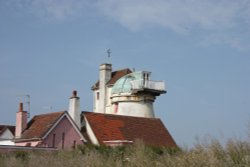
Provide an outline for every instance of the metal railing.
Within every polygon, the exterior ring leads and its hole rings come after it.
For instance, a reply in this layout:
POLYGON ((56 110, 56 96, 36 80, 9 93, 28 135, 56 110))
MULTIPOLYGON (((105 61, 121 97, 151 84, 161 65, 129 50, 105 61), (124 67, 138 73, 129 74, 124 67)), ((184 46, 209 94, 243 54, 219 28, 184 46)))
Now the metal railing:
POLYGON ((165 91, 165 83, 163 81, 159 81, 143 80, 133 80, 132 82, 131 80, 132 89, 136 90, 145 89, 157 90, 161 91, 165 91))

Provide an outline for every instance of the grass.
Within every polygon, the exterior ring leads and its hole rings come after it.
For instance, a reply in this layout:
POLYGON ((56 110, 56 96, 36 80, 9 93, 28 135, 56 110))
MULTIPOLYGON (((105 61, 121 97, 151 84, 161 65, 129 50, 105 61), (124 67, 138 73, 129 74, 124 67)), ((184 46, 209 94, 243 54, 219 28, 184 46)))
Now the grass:
POLYGON ((229 140, 225 146, 223 146, 216 140, 212 140, 204 144, 198 143, 191 149, 171 149, 145 146, 141 141, 138 141, 133 145, 125 147, 119 147, 113 148, 101 146, 100 148, 92 145, 83 146, 79 146, 78 149, 71 151, 44 152, 20 152, 5 154, 0 154, 0 167, 58 167, 56 166, 65 167, 108 167, 112 166, 123 167, 131 166, 138 167, 156 166, 163 167, 218 167, 245 167, 250 166, 250 143, 248 142, 236 140, 229 140))

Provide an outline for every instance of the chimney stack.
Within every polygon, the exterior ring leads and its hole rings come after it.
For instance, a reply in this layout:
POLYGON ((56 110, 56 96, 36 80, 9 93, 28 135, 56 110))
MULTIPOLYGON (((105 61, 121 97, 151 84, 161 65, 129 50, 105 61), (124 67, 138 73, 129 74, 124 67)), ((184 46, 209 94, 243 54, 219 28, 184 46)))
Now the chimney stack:
POLYGON ((77 97, 77 92, 75 89, 72 94, 72 97, 70 98, 69 107, 69 114, 73 120, 74 120, 79 129, 81 129, 81 121, 80 114, 81 116, 80 105, 80 99, 81 98, 77 97))
POLYGON ((106 113, 106 108, 107 98, 106 100, 107 93, 107 89, 106 85, 109 80, 111 79, 112 69, 112 64, 101 64, 99 67, 100 72, 99 75, 99 88, 100 96, 99 107, 99 111, 96 112, 106 113))
POLYGON ((16 138, 20 138, 23 131, 27 126, 27 119, 28 115, 27 111, 23 111, 23 103, 20 103, 19 106, 19 110, 16 114, 16 123, 15 136, 16 138))

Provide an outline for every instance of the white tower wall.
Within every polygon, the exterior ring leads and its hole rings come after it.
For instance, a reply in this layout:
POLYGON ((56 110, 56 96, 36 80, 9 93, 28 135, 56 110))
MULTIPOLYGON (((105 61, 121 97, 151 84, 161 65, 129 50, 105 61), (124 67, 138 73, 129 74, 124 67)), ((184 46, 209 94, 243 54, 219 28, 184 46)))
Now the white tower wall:
POLYGON ((99 94, 99 90, 94 90, 93 93, 93 112, 98 112, 99 110, 99 97, 98 99, 99 94))
POLYGON ((111 97, 112 105, 112 112, 111 114, 123 115, 130 116, 143 117, 150 118, 154 118, 154 109, 153 105, 155 98, 154 96, 145 94, 136 95, 128 94, 122 94, 118 95, 114 95, 111 97))
POLYGON ((118 104, 118 108, 117 115, 135 116, 137 117, 154 118, 153 103, 154 102, 121 102, 118 104))
POLYGON ((112 87, 108 87, 106 90, 106 103, 105 110, 107 114, 111 114, 112 113, 112 109, 111 98, 110 99, 111 95, 112 87))

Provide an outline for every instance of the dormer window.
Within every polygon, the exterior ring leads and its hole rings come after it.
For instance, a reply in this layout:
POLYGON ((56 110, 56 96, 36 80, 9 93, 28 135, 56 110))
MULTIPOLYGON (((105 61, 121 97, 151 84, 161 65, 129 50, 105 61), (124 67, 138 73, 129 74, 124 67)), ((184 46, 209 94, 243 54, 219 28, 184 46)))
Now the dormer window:
POLYGON ((148 80, 148 74, 146 73, 144 73, 144 80, 148 80))
POLYGON ((147 81, 151 78, 150 77, 151 72, 145 72, 144 70, 143 74, 143 78, 146 82, 147 81))

